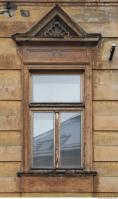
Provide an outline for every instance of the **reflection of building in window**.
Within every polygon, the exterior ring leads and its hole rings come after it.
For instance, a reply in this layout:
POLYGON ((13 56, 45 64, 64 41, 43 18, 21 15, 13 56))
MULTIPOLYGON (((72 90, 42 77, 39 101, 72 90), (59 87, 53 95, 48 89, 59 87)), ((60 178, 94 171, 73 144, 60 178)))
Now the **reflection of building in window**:
MULTIPOLYGON (((80 139, 81 131, 81 115, 77 115, 72 118, 70 118, 66 120, 61 123, 60 141, 61 155, 61 167, 64 168, 70 168, 80 167, 81 157, 81 137, 80 139)), ((49 165, 46 167, 50 167, 54 154, 54 150, 53 152, 54 146, 53 142, 54 138, 54 134, 53 130, 50 130, 46 132, 33 138, 33 160, 35 167, 42 167, 42 168, 47 165, 49 165)))

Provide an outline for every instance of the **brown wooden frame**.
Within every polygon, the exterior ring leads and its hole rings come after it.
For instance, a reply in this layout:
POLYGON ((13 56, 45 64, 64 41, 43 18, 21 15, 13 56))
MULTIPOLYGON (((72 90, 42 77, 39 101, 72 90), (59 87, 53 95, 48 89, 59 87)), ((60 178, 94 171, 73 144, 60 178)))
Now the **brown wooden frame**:
MULTIPOLYGON (((36 112, 40 113, 39 112, 43 113, 46 112, 54 113, 55 117, 54 122, 55 123, 54 128, 54 157, 53 168, 40 168, 32 167, 31 163, 30 165, 31 165, 30 169, 34 171, 37 170, 39 172, 43 170, 47 171, 48 172, 50 170, 56 169, 56 170, 60 169, 58 170, 78 170, 74 168, 67 169, 66 167, 65 169, 60 167, 60 130, 59 132, 60 128, 59 124, 60 116, 60 112, 81 112, 82 121, 83 119, 84 121, 82 112, 84 112, 84 110, 79 108, 80 109, 76 109, 64 108, 63 109, 61 108, 56 110, 54 107, 53 110, 48 109, 44 108, 46 109, 42 108, 44 109, 36 108, 32 108, 30 109, 32 113, 36 112)), ((82 156, 83 152, 82 147, 83 149, 83 143, 81 143, 81 167, 79 168, 78 169, 79 170, 83 168, 83 161, 84 161, 82 156)), ((81 131, 83 134, 83 121, 81 127, 81 131)), ((32 135, 33 132, 32 131, 30 135, 32 135)), ((83 139, 80 140, 83 142, 83 139)))
MULTIPOLYGON (((40 106, 40 110, 55 110, 56 109, 57 111, 62 110, 73 110, 73 111, 78 109, 79 110, 84 108, 85 105, 85 107, 84 114, 85 112, 84 127, 85 131, 84 132, 84 142, 86 145, 84 144, 84 168, 82 169, 87 170, 89 170, 89 172, 92 168, 92 149, 91 151, 92 145, 92 141, 91 137, 92 129, 92 106, 90 106, 90 103, 92 103, 92 91, 90 93, 90 89, 92 90, 92 78, 90 78, 90 76, 92 72, 90 65, 89 66, 85 65, 82 66, 78 65, 78 70, 77 69, 77 64, 76 66, 76 71, 79 71, 83 73, 84 73, 85 82, 84 80, 85 86, 85 104, 76 104, 73 103, 71 106, 68 103, 66 108, 65 104, 59 105, 57 103, 56 106, 52 104, 52 107, 48 109, 47 109, 46 104, 42 104, 42 106, 40 106), (75 105, 73 106, 72 106, 73 104, 75 105), (91 69, 91 73, 90 71, 91 69), (86 152, 87 150, 87 154, 86 152)), ((36 103, 32 108, 32 103, 30 106, 29 101, 29 97, 28 93, 29 89, 29 81, 31 69, 32 68, 27 65, 24 65, 23 78, 24 76, 24 140, 24 147, 25 151, 24 156, 24 171, 29 172, 27 171, 31 171, 30 169, 30 165, 31 159, 30 161, 31 153, 31 149, 29 133, 30 132, 29 125, 31 129, 30 123, 29 110, 29 104, 31 109, 36 111, 39 110, 39 104, 37 105, 36 103)), ((68 69, 66 65, 66 70, 68 74, 68 70, 69 71, 73 73, 73 70, 70 70, 70 65, 68 69)), ((35 70, 35 66, 34 65, 33 71, 38 71, 38 65, 37 65, 35 70)), ((47 71, 47 67, 43 66, 43 74, 45 70, 46 71, 47 71)), ((50 71, 56 70, 55 69, 55 68, 52 70, 53 65, 51 65, 51 67, 50 71)), ((40 66, 39 64, 39 71, 41 71, 40 66)), ((49 70, 49 65, 48 67, 48 72, 49 70)), ((61 71, 63 71, 62 68, 61 71)), ((59 70, 59 65, 58 68, 59 70)))
MULTIPOLYGON (((54 152, 55 160, 54 169, 58 169, 59 168, 60 158, 60 154, 59 150, 60 146, 60 133, 62 133, 58 131, 60 131, 59 122, 59 116, 61 111, 66 112, 76 111, 80 111, 80 110, 84 112, 84 106, 85 108, 84 101, 84 80, 83 75, 84 77, 83 71, 79 70, 73 70, 71 71, 67 69, 65 70, 50 70, 50 68, 47 72, 47 70, 42 71, 37 69, 35 73, 35 69, 33 69, 33 72, 29 71, 33 74, 31 75, 38 74, 47 74, 45 75, 52 74, 79 74, 80 76, 80 87, 82 83, 81 92, 81 102, 79 103, 30 103, 30 109, 31 111, 48 112, 48 111, 53 112, 55 111, 55 137, 55 148, 54 152)), ((81 156, 81 169, 83 165, 83 160, 82 155, 81 156)), ((82 151, 83 145, 83 143, 82 143, 81 144, 81 154, 82 154, 83 150, 82 151)), ((82 131, 81 134, 83 132, 83 128, 82 127, 82 131)), ((30 80, 30 84, 31 85, 31 82, 30 80)), ((82 142, 83 142, 83 140, 82 138, 82 142)), ((82 120, 84 121, 83 118, 82 120)), ((82 124, 83 126, 83 121, 82 124)), ((32 87, 30 86, 30 88, 32 87)))
MULTIPOLYGON (((43 70, 33 69, 35 68, 31 69, 30 68, 29 87, 29 94, 30 92, 29 98, 29 108, 30 112, 53 112, 55 116, 55 123, 54 127, 55 131, 54 136, 54 168, 52 169, 61 169, 59 165, 60 165, 60 131, 59 122, 60 112, 68 112, 74 111, 72 112, 80 111, 84 113, 84 106, 85 108, 84 99, 84 71, 79 69, 80 70, 65 69, 67 70, 55 70, 49 69, 47 70, 43 68, 43 70), (81 99, 80 103, 39 103, 33 103, 31 97, 31 95, 30 90, 31 92, 32 87, 32 83, 31 76, 34 75, 42 74, 46 75, 51 74, 63 74, 67 75, 69 74, 73 75, 76 74, 80 75, 80 95, 81 99)), ((82 157, 84 153, 83 150, 84 150, 83 143, 84 131, 83 124, 84 118, 84 114, 81 113, 82 117, 81 136, 82 137, 81 142, 81 168, 77 168, 80 169, 82 169, 83 168, 84 158, 82 157)), ((29 138, 30 145, 32 145, 32 138, 29 138)), ((36 168, 34 168, 31 166, 30 169, 36 170, 36 168)), ((30 135, 34 135, 32 131, 30 135)), ((30 128, 32 129, 32 127, 30 124, 30 128)), ((30 118, 30 122, 31 120, 31 119, 32 116, 30 118)), ((31 152, 28 153, 31 155, 31 152)), ((29 132, 31 131, 29 128, 29 132)), ((31 158, 30 156, 30 160, 31 162, 31 158)), ((29 114, 31 115, 33 114, 29 114)), ((31 165, 31 163, 29 164, 31 165)), ((40 168, 39 170, 41 170, 40 168)), ((70 170, 72 170, 71 168, 70 170)))

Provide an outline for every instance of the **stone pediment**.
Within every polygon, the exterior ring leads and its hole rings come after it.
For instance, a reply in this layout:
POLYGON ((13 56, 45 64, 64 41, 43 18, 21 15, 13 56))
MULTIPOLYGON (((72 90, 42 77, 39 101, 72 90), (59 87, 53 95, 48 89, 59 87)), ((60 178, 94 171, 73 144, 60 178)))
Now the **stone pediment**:
MULTIPOLYGON (((68 25, 57 15, 49 22, 49 23, 35 34, 36 37, 45 38, 71 38, 78 37, 78 34, 68 25)), ((80 34, 81 36, 81 33, 80 34)))
POLYGON ((13 39, 17 42, 21 42, 25 41, 35 42, 40 40, 41 41, 53 40, 57 39, 58 40, 73 40, 73 41, 77 40, 82 42, 82 40, 84 41, 88 40, 92 41, 92 37, 94 42, 95 41, 100 40, 101 36, 100 34, 89 34, 85 32, 82 28, 71 19, 69 15, 66 14, 62 8, 57 5, 46 15, 26 33, 15 33, 17 34, 13 35, 13 39))

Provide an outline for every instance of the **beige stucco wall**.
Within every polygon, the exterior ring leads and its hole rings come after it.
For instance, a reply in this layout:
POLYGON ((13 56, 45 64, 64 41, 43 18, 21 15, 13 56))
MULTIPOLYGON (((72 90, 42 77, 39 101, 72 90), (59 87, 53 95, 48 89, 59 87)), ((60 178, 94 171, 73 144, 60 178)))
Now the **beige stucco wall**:
MULTIPOLYGON (((93 164, 99 175, 95 179, 96 186, 94 195, 93 193, 79 194, 80 193, 71 194, 69 193, 64 195, 67 196, 118 196, 118 49, 116 49, 112 63, 108 61, 109 53, 112 43, 115 42, 118 47, 118 4, 114 1, 110 4, 106 3, 102 4, 98 3, 93 5, 92 3, 87 4, 88 1, 83 1, 81 6, 79 2, 75 4, 75 1, 70 1, 71 5, 69 4, 62 3, 62 7, 70 16, 76 22, 88 33, 102 33, 103 38, 98 48, 98 60, 93 69, 93 142, 94 160, 93 164)), ((22 67, 20 57, 17 52, 16 45, 10 37, 16 32, 24 32, 31 28, 31 26, 41 19, 52 7, 55 3, 49 4, 39 3, 35 4, 25 3, 18 3, 18 6, 13 17, 9 17, 6 15, 0 15, 0 196, 30 196, 32 195, 27 193, 23 194, 20 193, 19 180, 17 177, 17 171, 21 170, 22 166, 22 82, 21 73, 22 67), (20 13, 20 9, 29 10, 31 15, 28 17, 22 17, 20 13)), ((43 194, 34 193, 32 196, 43 196, 43 194)), ((45 196, 53 196, 56 194, 44 194, 45 196)), ((3 9, 3 3, 0 4, 0 9, 3 9)), ((56 196, 65 196, 61 193, 56 196)))

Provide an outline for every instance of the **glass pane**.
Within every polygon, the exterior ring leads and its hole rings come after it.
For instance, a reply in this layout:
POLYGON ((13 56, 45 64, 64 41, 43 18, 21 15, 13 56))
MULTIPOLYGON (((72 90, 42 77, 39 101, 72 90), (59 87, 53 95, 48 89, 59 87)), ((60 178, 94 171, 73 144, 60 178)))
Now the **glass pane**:
POLYGON ((45 102, 43 103, 50 102, 71 102, 80 102, 80 75, 33 75, 32 78, 32 98, 33 102, 45 102))
POLYGON ((32 159, 33 163, 33 167, 38 168, 48 168, 53 167, 54 148, 54 118, 53 120, 54 116, 53 113, 49 112, 40 112, 36 113, 37 112, 33 113, 33 130, 32 151, 33 151, 32 155, 33 155, 32 159))
POLYGON ((65 112, 61 113, 61 168, 80 168, 81 166, 81 112, 65 112))

